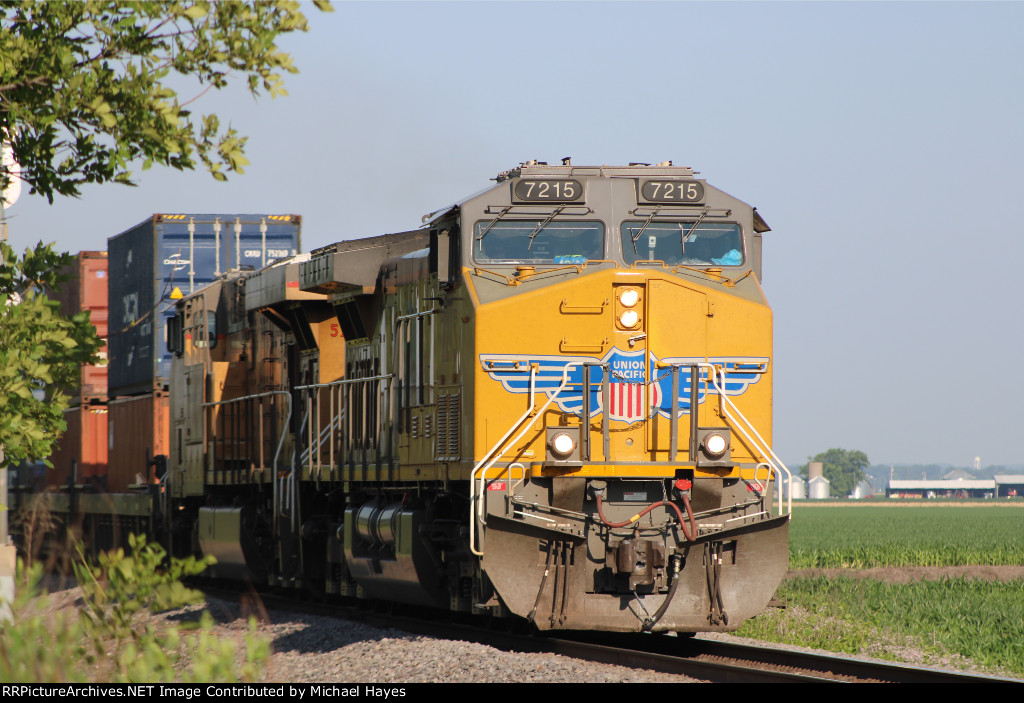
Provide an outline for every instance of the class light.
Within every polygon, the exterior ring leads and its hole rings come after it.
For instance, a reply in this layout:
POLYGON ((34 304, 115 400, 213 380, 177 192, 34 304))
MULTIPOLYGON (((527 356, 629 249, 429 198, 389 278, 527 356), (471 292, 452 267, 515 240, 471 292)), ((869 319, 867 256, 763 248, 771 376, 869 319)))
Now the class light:
POLYGON ((635 327, 639 320, 639 314, 634 310, 627 310, 620 316, 620 324, 627 329, 635 327))
POLYGON ((628 308, 636 305, 639 300, 639 292, 634 289, 624 289, 619 296, 619 301, 623 306, 628 308))
POLYGON ((704 445, 705 453, 714 458, 721 457, 725 452, 727 448, 727 442, 724 436, 716 433, 708 435, 704 441, 704 445))

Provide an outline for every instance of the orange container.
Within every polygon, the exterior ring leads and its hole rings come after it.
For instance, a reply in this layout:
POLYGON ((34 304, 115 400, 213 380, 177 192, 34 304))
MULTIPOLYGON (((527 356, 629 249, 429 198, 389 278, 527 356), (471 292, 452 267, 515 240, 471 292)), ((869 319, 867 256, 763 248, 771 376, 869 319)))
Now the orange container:
POLYGON ((166 393, 155 392, 147 394, 112 400, 109 404, 108 448, 109 454, 107 477, 108 491, 113 492, 124 492, 130 486, 142 483, 153 483, 157 479, 153 467, 147 467, 147 460, 157 455, 167 455, 169 451, 169 398, 166 393))
MULTIPOLYGON (((72 277, 57 290, 48 292, 48 296, 60 303, 62 313, 69 317, 82 311, 89 311, 91 321, 96 328, 98 336, 105 341, 108 334, 108 260, 106 251, 83 251, 78 254, 70 270, 64 271, 72 277)), ((106 402, 108 389, 108 372, 106 366, 87 365, 82 367, 79 388, 67 389, 72 405, 83 405, 93 402, 106 402)), ((99 351, 102 357, 106 358, 106 345, 99 351)))
POLYGON ((77 486, 91 484, 101 490, 105 487, 107 471, 108 445, 108 407, 104 405, 90 405, 70 408, 63 413, 68 428, 58 442, 57 446, 50 458, 54 468, 47 472, 46 485, 62 488, 67 486, 76 462, 78 472, 74 475, 77 486))

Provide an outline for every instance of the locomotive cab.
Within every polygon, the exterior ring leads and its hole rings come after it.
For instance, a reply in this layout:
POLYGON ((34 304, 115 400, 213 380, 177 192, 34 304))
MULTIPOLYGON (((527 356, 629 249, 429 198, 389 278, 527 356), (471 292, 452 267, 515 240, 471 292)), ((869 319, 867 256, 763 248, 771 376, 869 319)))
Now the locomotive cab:
POLYGON ((475 418, 471 544, 505 605, 545 627, 687 630, 732 629, 765 606, 787 565, 786 512, 774 490, 783 465, 771 451, 771 314, 759 285, 760 235, 769 229, 752 207, 695 178, 691 169, 668 166, 582 167, 528 164, 499 176, 498 187, 462 205, 467 287, 475 303, 476 405, 497 410, 475 418), (552 564, 565 572, 561 581, 522 588, 525 562, 544 573, 552 564), (546 601, 550 609, 544 621, 536 615, 546 601), (510 564, 505 554, 518 554, 521 560, 510 564))

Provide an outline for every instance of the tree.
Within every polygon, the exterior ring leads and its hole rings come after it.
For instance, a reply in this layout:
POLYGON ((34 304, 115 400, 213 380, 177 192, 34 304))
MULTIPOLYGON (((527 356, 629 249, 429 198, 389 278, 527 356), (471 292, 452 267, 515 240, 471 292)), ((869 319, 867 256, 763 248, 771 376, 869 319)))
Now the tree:
MULTIPOLYGON (((132 183, 131 163, 141 160, 143 170, 155 163, 187 171, 201 162, 216 179, 225 180, 227 171, 241 173, 248 162, 244 155, 245 138, 229 127, 223 129, 216 114, 194 117, 168 82, 180 83, 179 75, 198 81, 197 94, 226 87, 231 79, 243 80, 252 94, 284 95, 283 74, 296 72, 290 56, 274 44, 279 35, 308 29, 298 2, 279 0, 246 3, 234 1, 210 2, 201 0, 122 2, 115 0, 75 0, 59 2, 32 0, 0 0, 0 132, 12 145, 15 160, 21 165, 21 178, 31 189, 53 201, 54 195, 78 196, 83 183, 132 183)), ((330 11, 329 2, 317 0, 318 8, 330 11)), ((8 175, 0 172, 0 187, 6 187, 8 175)))
MULTIPOLYGON (((289 55, 276 48, 277 36, 308 28, 298 3, 282 0, 251 2, 71 0, 63 2, 0 0, 0 137, 11 145, 23 183, 52 202, 55 195, 78 196, 83 183, 133 183, 129 166, 140 160, 143 170, 156 163, 185 171, 202 163, 217 180, 226 179, 225 171, 243 173, 245 140, 211 113, 196 120, 168 82, 180 83, 182 76, 198 82, 197 94, 226 87, 231 79, 242 80, 252 94, 284 95, 283 74, 296 71, 289 55)), ((70 399, 54 387, 76 387, 81 363, 96 363, 100 341, 86 313, 65 320, 40 290, 57 287, 73 258, 41 243, 18 258, 6 243, 0 243, 0 466, 23 460, 45 460, 65 426, 62 414, 70 399), (51 390, 45 403, 37 397, 44 386, 51 390)), ((0 189, 9 185, 9 174, 0 166, 0 189)), ((320 10, 331 10, 328 1, 316 2, 320 10)))
MULTIPOLYGON (((809 458, 809 462, 821 462, 823 466, 823 476, 829 480, 832 494, 840 496, 845 496, 851 494, 859 483, 866 475, 864 470, 870 465, 868 458, 865 453, 857 450, 848 450, 837 448, 833 448, 809 458)), ((801 474, 806 478, 808 477, 808 465, 804 464, 800 469, 801 474)))
POLYGON ((96 362, 101 342, 87 312, 64 319, 60 314, 59 305, 40 292, 43 288, 55 288, 70 277, 64 273, 74 260, 70 254, 58 254, 49 246, 39 243, 19 259, 8 244, 0 242, 0 398, 5 402, 0 417, 0 448, 6 455, 6 463, 43 460, 51 453, 53 443, 66 428, 62 412, 68 405, 68 396, 56 388, 78 386, 80 364, 96 362), (43 388, 50 388, 49 396, 43 399, 43 388))

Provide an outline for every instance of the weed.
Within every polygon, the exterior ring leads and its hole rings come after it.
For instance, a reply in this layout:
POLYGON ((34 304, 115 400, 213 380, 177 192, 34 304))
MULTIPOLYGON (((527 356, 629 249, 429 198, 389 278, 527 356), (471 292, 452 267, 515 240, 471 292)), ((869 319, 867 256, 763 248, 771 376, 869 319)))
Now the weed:
POLYGON ((130 537, 130 554, 120 549, 100 555, 97 563, 89 563, 83 558, 73 566, 84 598, 75 618, 58 615, 55 621, 33 612, 33 599, 40 598, 42 569, 38 564, 23 570, 25 585, 13 606, 15 621, 6 625, 0 643, 0 681, 37 682, 83 682, 88 680, 118 682, 230 682, 258 680, 269 654, 269 644, 255 635, 255 621, 250 619, 250 630, 245 639, 243 662, 239 665, 235 642, 215 637, 212 617, 206 612, 192 628, 141 616, 179 608, 200 601, 201 593, 185 587, 180 579, 200 573, 213 559, 174 559, 164 568, 166 554, 160 545, 146 544, 145 537, 130 537))

